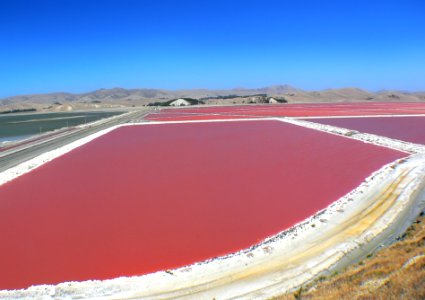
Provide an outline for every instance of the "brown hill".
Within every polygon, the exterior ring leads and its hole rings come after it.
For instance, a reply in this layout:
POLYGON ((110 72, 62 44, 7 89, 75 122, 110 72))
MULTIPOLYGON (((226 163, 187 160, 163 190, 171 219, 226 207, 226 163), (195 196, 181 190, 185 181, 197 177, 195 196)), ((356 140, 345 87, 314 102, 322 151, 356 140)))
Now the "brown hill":
POLYGON ((312 102, 338 102, 361 101, 425 101, 425 92, 417 92, 413 93, 398 91, 382 91, 375 93, 355 88, 329 89, 318 91, 307 91, 295 88, 289 85, 277 85, 273 86, 253 89, 238 88, 226 90, 193 89, 189 90, 136 89, 125 89, 121 88, 105 89, 101 89, 91 92, 78 94, 66 93, 58 93, 40 94, 16 96, 0 99, 0 111, 12 109, 35 108, 40 111, 59 111, 79 109, 108 108, 139 106, 147 105, 149 103, 159 101, 166 101, 171 99, 184 97, 200 99, 205 98, 210 98, 205 100, 206 104, 235 104, 248 103, 247 99, 241 98, 247 96, 263 94, 270 96, 278 96, 285 99, 289 103, 312 102))

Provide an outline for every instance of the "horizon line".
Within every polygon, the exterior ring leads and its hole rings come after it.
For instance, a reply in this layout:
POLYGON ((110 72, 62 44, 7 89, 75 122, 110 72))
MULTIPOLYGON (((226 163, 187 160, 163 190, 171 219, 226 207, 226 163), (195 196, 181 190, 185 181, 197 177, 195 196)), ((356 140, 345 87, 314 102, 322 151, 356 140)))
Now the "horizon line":
POLYGON ((222 88, 217 88, 195 87, 173 89, 173 88, 145 87, 122 87, 118 86, 112 87, 103 87, 95 89, 76 91, 66 91, 62 90, 46 92, 22 93, 15 94, 6 96, 0 96, 0 101, 10 98, 41 95, 64 94, 80 95, 93 93, 98 91, 107 90, 125 90, 129 91, 134 90, 160 90, 170 92, 193 91, 199 90, 212 91, 222 91, 245 90, 257 90, 280 87, 286 87, 289 89, 293 89, 305 92, 317 92, 333 90, 355 89, 370 93, 397 92, 406 94, 419 93, 425 93, 425 89, 421 90, 390 89, 386 88, 381 89, 377 90, 372 90, 364 88, 353 86, 335 87, 331 87, 319 89, 309 89, 301 88, 294 86, 290 84, 276 84, 272 85, 258 87, 244 87, 222 88))

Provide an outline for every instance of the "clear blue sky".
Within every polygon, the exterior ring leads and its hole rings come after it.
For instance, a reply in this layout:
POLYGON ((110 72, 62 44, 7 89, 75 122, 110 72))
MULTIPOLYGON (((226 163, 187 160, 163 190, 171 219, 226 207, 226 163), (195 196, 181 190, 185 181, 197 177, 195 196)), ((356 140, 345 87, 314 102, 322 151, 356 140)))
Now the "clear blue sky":
POLYGON ((0 97, 18 94, 54 92, 59 91, 80 92, 113 87, 138 88, 144 87, 173 89, 188 88, 212 88, 257 87, 285 83, 306 89, 354 86, 371 90, 390 89, 425 90, 425 0, 375 1, 371 0, 333 1, 267 1, 222 1, 186 1, 74 0, 0 0, 0 97))

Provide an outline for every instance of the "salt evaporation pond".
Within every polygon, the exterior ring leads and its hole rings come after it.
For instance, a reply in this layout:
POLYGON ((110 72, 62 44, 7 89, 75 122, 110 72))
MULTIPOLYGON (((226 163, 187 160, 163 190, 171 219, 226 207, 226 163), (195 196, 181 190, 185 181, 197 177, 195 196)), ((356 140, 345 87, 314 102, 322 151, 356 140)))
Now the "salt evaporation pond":
POLYGON ((33 285, 137 275, 179 267, 244 249, 301 221, 327 206, 360 184, 365 178, 385 164, 408 154, 278 121, 231 121, 198 123, 122 126, 0 187, 0 237, 3 241, 0 250, 0 289, 24 288, 33 285))
POLYGON ((307 120, 325 125, 329 125, 346 128, 362 132, 374 134, 392 138, 412 143, 423 144, 425 145, 425 116, 405 116, 401 117, 382 117, 350 118, 333 118, 311 119, 307 120))

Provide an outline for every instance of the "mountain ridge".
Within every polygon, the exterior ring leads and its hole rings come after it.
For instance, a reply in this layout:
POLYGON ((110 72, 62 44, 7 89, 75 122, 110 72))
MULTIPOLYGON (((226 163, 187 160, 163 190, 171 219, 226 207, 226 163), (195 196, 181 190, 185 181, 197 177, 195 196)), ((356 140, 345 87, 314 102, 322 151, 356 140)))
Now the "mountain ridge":
POLYGON ((102 88, 89 92, 79 93, 59 92, 13 96, 0 99, 0 109, 19 109, 31 107, 37 108, 37 110, 56 111, 91 108, 142 106, 157 101, 164 101, 183 97, 200 99, 208 98, 207 104, 241 104, 248 103, 245 98, 253 95, 264 94, 271 97, 278 96, 285 99, 288 103, 319 102, 385 101, 418 102, 425 102, 425 92, 411 92, 392 90, 383 90, 376 92, 372 92, 353 87, 339 88, 333 88, 316 91, 308 91, 285 84, 255 88, 211 89, 188 89, 174 90, 147 88, 129 89, 118 87, 108 89, 102 88), (225 95, 227 99, 217 99, 225 95))

